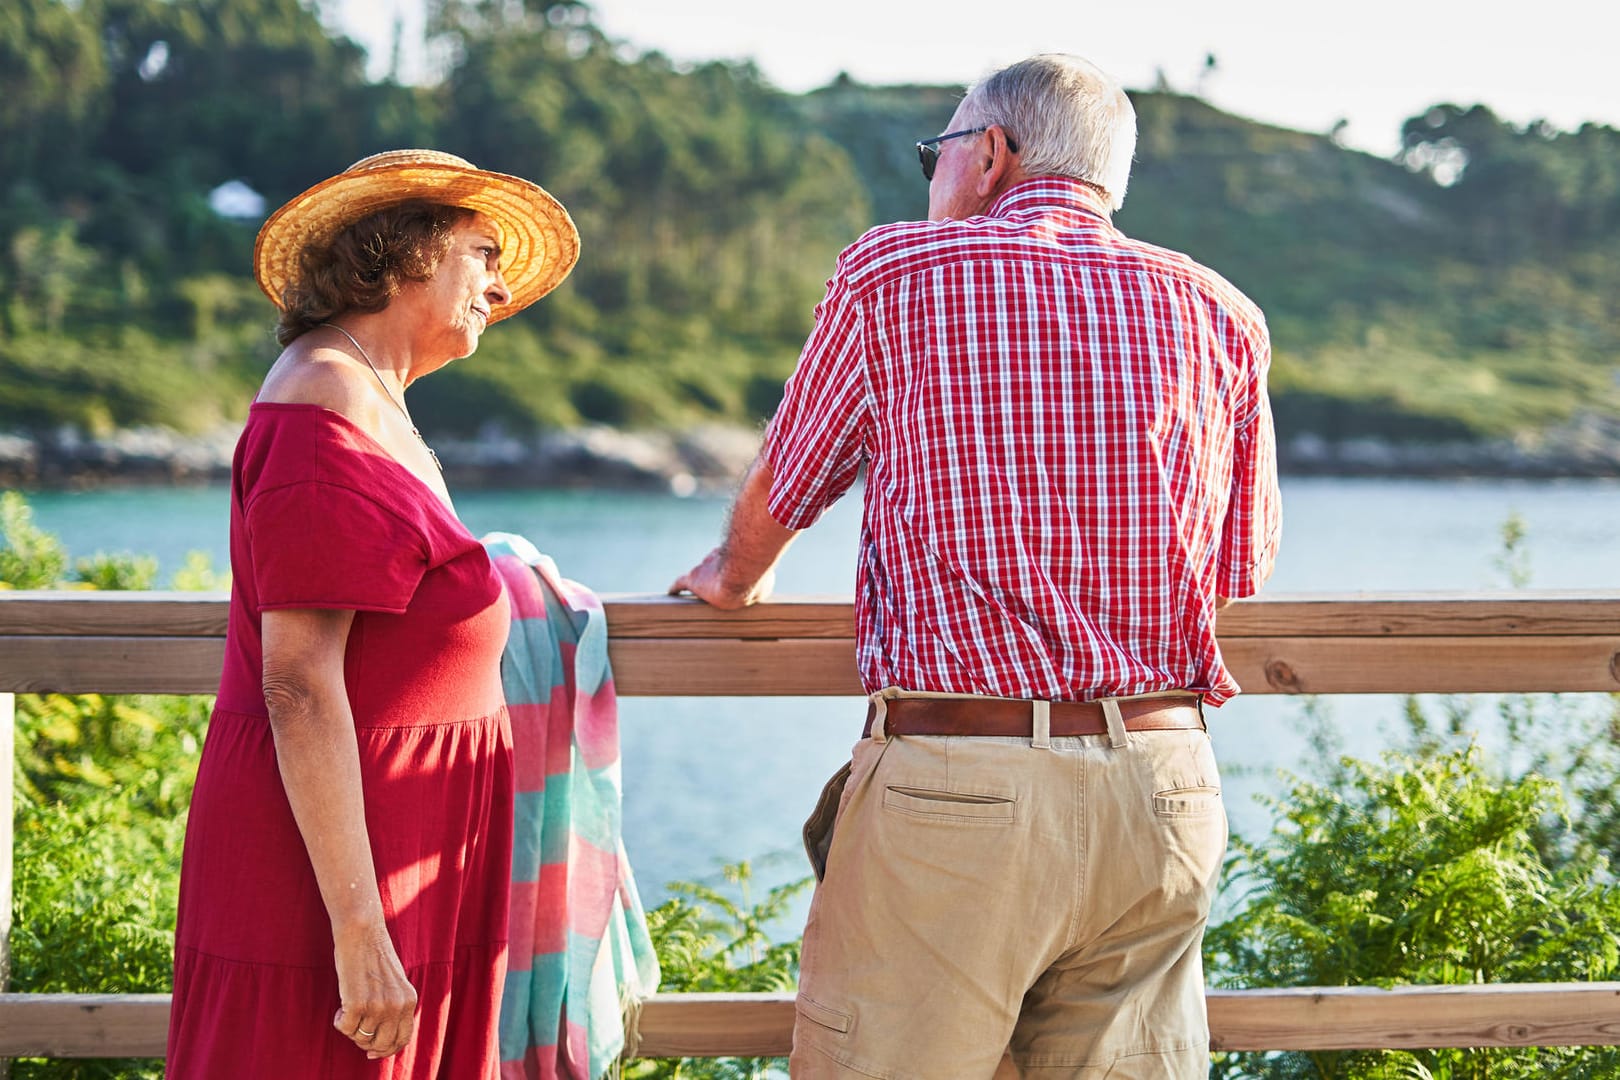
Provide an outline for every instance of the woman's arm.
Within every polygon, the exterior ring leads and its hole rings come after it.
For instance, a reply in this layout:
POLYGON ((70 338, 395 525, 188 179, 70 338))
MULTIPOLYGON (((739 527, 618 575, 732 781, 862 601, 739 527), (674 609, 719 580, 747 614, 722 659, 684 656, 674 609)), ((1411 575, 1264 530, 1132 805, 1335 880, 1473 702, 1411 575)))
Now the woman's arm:
POLYGON ((270 610, 263 615, 264 691, 281 777, 332 924, 341 1006, 333 1025, 375 1059, 388 1056, 405 1046, 413 1035, 417 993, 408 981, 387 931, 366 825, 357 744, 342 671, 346 641, 354 615, 351 610, 270 610))

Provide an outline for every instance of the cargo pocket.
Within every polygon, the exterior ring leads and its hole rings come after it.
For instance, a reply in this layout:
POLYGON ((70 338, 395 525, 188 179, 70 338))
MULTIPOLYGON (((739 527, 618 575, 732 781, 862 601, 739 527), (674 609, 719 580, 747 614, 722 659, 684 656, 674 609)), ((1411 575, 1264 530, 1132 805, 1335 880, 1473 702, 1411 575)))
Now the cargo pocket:
POLYGON ((839 1033, 848 1033, 852 1024, 852 1016, 820 1004, 801 993, 796 998, 796 1011, 807 1020, 818 1025, 839 1033))

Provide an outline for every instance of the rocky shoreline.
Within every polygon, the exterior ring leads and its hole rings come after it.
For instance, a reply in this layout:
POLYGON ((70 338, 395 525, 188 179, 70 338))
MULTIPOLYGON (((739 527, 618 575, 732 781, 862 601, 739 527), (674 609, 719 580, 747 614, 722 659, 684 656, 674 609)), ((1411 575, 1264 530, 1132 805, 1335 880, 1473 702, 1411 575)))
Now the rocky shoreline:
POLYGON ((1289 475, 1466 478, 1556 479, 1561 478, 1620 478, 1620 419, 1585 413, 1541 432, 1504 438, 1462 442, 1400 442, 1366 437, 1332 440, 1316 434, 1299 434, 1279 441, 1279 468, 1289 475))
MULTIPOLYGON (((475 438, 430 437, 452 483, 459 487, 603 488, 669 492, 682 495, 731 490, 759 448, 759 430, 710 425, 682 432, 628 432, 600 426, 519 436, 492 427, 475 438)), ((1462 478, 1620 478, 1620 422, 1590 416, 1531 437, 1470 442, 1418 443, 1365 438, 1331 440, 1312 433, 1285 438, 1279 446, 1279 467, 1288 475, 1462 478)), ((0 433, 0 488, 71 489, 116 485, 217 483, 227 481, 239 427, 224 427, 204 435, 188 436, 163 428, 140 428, 94 436, 66 427, 47 433, 0 433)))
MULTIPOLYGON (((600 426, 521 437, 493 428, 475 438, 429 437, 453 485, 463 487, 607 488, 692 494, 719 489, 730 490, 757 453, 760 433, 750 428, 708 426, 677 433, 620 431, 600 426)), ((183 435, 167 428, 147 427, 91 436, 69 426, 45 433, 0 433, 0 487, 63 490, 113 486, 227 483, 240 426, 227 426, 202 435, 183 435)))

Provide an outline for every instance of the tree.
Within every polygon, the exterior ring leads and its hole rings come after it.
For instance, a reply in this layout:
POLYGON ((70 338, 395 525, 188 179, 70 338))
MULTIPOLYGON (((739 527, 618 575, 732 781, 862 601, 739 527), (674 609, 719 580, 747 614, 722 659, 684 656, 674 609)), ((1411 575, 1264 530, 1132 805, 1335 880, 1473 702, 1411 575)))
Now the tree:
POLYGON ((109 80, 95 12, 61 0, 13 0, 0 7, 0 176, 11 182, 44 180, 63 165, 83 165, 85 135, 106 98, 109 80))
POLYGON ((1447 200, 1457 217, 1470 222, 1473 254, 1502 264, 1532 256, 1562 258, 1606 244, 1620 227, 1620 130, 1590 123, 1568 133, 1539 120, 1520 127, 1500 119, 1482 104, 1465 108, 1445 103, 1403 123, 1400 158, 1409 168, 1426 173, 1449 187, 1447 200))
POLYGON ((537 336, 530 344, 511 331, 491 340, 478 368, 502 365, 502 375, 459 369, 446 374, 459 394, 478 380, 506 379, 511 354, 531 351, 544 367, 527 371, 525 396, 546 395, 551 413, 558 398, 579 417, 638 427, 713 411, 740 412, 743 384, 760 370, 785 378, 838 250, 857 235, 865 217, 860 183, 846 157, 748 64, 706 63, 684 70, 657 53, 632 57, 602 33, 581 3, 440 3, 432 15, 441 47, 453 60, 440 89, 445 147, 485 167, 535 178, 569 207, 582 235, 582 259, 567 283, 522 320, 537 336))

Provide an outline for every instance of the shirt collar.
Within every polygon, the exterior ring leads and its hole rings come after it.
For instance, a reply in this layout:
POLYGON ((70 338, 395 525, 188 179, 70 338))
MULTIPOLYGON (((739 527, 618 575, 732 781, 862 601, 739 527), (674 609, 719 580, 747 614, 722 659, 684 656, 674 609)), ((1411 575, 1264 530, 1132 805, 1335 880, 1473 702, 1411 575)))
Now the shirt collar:
POLYGON ((1021 181, 1002 193, 986 213, 990 217, 1005 217, 1017 212, 1047 208, 1078 210, 1097 216, 1105 222, 1110 221, 1110 210, 1100 195, 1090 187, 1074 179, 1058 176, 1040 176, 1021 181))

